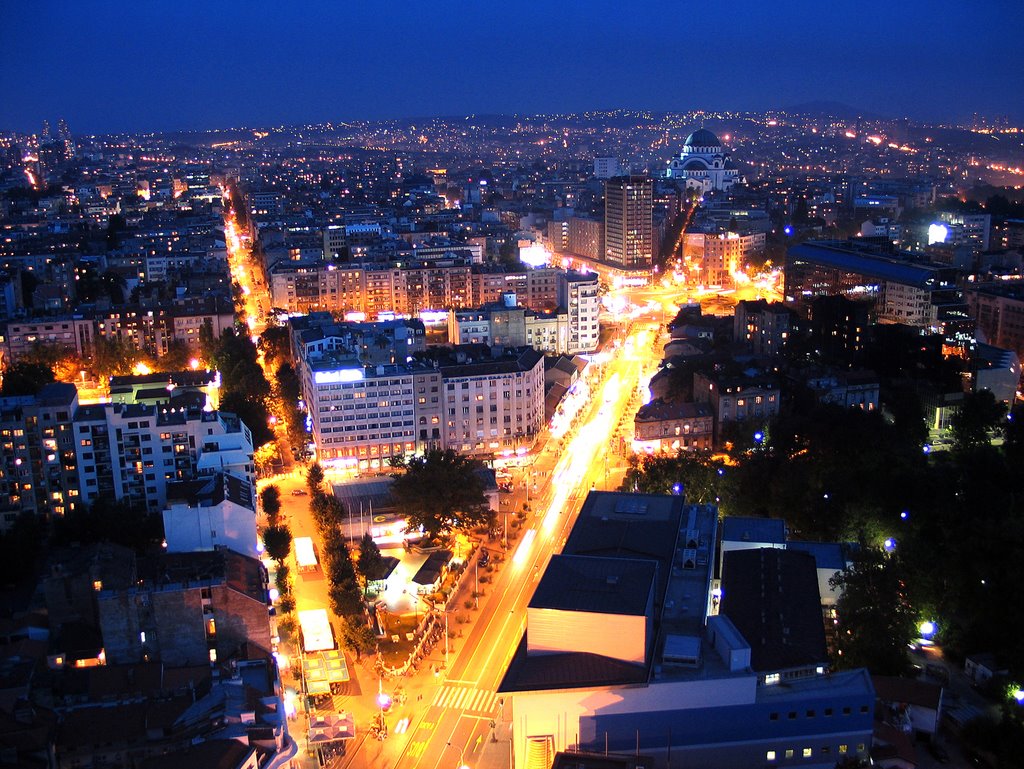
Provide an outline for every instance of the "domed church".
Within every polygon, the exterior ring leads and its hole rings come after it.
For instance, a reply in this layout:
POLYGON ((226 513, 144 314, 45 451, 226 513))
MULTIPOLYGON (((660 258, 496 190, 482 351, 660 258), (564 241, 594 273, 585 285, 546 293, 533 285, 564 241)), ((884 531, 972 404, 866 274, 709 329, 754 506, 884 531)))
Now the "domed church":
POLYGON ((729 154, 725 152, 717 136, 708 130, 700 129, 687 136, 681 153, 670 161, 666 176, 670 178, 684 179, 687 189, 699 189, 702 193, 712 190, 726 191, 740 181, 739 171, 729 162, 729 154))

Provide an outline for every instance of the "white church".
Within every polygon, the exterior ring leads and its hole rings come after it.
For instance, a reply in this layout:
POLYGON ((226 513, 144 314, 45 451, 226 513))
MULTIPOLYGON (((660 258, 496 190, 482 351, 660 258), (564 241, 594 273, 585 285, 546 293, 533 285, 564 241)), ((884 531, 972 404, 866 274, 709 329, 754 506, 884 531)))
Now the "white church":
POLYGON ((725 152, 717 136, 708 130, 699 129, 688 136, 679 155, 671 159, 666 174, 667 178, 683 179, 687 189, 697 189, 704 193, 714 190, 727 191, 735 184, 741 181, 739 172, 729 161, 729 154, 725 152))

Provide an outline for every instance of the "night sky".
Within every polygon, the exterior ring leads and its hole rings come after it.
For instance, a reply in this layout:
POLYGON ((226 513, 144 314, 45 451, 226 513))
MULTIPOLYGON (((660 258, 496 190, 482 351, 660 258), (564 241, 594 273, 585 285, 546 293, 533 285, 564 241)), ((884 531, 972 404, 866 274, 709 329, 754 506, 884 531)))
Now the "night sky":
POLYGON ((65 117, 75 133, 276 125, 349 119, 626 108, 659 110, 780 108, 817 100, 839 101, 876 114, 935 120, 966 118, 975 112, 1024 119, 1024 3, 1019 0, 929 0, 845 1, 763 0, 646 2, 642 0, 531 2, 524 0, 301 0, 80 2, 75 0, 0 0, 0 130, 37 131, 42 120, 65 117))

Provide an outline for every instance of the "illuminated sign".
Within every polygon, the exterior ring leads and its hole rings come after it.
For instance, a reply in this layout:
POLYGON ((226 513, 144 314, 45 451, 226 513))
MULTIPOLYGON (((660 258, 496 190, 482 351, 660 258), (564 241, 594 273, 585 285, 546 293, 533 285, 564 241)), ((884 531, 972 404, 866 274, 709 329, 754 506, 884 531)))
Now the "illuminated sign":
POLYGON ((949 234, 949 230, 946 225, 939 223, 934 223, 929 225, 928 230, 928 245, 932 245, 938 243, 945 243, 949 234))
POLYGON ((519 258, 520 262, 533 267, 543 267, 551 263, 552 254, 543 246, 534 244, 529 246, 519 248, 519 258))
POLYGON ((314 383, 319 385, 324 384, 351 382, 359 381, 364 379, 364 371, 360 368, 344 369, 314 372, 314 383))

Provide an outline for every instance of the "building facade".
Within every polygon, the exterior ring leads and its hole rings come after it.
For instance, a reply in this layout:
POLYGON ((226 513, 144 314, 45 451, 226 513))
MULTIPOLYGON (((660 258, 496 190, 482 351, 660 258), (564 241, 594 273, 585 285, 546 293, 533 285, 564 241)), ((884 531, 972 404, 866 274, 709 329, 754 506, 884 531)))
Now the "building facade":
POLYGON ((645 269, 651 266, 654 254, 653 215, 653 180, 644 176, 622 176, 607 180, 605 184, 605 195, 604 260, 611 265, 627 269, 645 269))
POLYGON ((729 154, 723 151, 723 146, 716 135, 704 129, 700 129, 688 136, 679 155, 671 159, 667 173, 668 178, 683 179, 687 188, 705 193, 713 190, 728 191, 739 181, 739 172, 729 163, 729 154))

